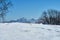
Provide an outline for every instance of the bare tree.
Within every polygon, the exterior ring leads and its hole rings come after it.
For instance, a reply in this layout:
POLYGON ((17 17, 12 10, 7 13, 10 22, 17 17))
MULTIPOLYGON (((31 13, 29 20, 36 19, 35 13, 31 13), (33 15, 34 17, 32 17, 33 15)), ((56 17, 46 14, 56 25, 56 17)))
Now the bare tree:
POLYGON ((2 22, 6 21, 5 20, 6 13, 7 13, 10 6, 12 6, 12 5, 11 1, 7 0, 0 0, 0 17, 2 18, 2 22))
POLYGON ((44 23, 51 24, 60 24, 60 11, 55 10, 51 9, 48 10, 43 12, 41 18, 44 22, 44 23))

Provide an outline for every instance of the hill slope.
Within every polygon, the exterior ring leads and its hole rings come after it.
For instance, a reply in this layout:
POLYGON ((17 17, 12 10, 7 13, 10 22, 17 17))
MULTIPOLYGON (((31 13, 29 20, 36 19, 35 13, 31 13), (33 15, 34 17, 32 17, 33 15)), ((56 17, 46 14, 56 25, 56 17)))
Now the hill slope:
POLYGON ((34 24, 20 23, 0 23, 0 40, 60 40, 60 26, 58 25, 48 25, 38 24, 34 24))

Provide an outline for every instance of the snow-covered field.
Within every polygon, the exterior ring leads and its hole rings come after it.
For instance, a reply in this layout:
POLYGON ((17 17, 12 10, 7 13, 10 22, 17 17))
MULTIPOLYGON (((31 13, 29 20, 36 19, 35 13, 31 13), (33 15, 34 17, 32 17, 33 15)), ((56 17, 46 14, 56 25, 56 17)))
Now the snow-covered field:
POLYGON ((60 26, 58 25, 48 25, 38 24, 34 24, 20 23, 0 23, 0 40, 60 40, 60 26))

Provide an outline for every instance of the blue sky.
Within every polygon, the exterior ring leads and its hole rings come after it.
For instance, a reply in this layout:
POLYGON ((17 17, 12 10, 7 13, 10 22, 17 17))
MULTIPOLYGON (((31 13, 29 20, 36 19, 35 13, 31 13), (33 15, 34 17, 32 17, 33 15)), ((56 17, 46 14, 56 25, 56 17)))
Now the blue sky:
POLYGON ((6 20, 9 20, 18 19, 22 17, 24 17, 28 19, 33 18, 39 18, 44 10, 51 9, 53 9, 60 10, 60 0, 11 0, 13 4, 13 5, 10 9, 8 14, 7 12, 6 20))

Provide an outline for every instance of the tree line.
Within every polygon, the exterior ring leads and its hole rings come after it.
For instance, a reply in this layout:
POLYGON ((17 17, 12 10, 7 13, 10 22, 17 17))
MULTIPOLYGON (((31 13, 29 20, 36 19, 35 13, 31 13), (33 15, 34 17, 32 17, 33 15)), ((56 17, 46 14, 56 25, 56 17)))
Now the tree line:
POLYGON ((46 24, 51 24, 60 25, 60 11, 55 10, 51 9, 46 10, 48 11, 44 11, 38 21, 39 24, 41 19, 43 22, 41 23, 46 24))

